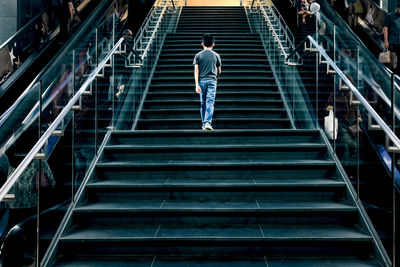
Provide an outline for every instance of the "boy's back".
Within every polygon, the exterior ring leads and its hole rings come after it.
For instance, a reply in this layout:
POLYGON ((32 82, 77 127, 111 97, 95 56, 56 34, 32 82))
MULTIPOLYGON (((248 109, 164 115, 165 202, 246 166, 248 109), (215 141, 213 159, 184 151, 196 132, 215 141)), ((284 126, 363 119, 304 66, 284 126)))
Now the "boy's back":
POLYGON ((193 64, 198 64, 199 68, 199 79, 202 80, 213 80, 217 81, 217 75, 218 69, 221 65, 221 59, 219 54, 212 50, 206 49, 205 49, 200 52, 196 54, 194 60, 193 64))

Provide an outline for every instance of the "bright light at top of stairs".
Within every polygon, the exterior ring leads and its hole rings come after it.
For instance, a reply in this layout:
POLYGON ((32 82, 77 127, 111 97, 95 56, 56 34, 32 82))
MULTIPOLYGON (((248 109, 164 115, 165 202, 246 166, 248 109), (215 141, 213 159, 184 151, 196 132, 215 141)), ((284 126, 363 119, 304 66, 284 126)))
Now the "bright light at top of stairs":
POLYGON ((190 6, 240 6, 240 0, 187 0, 187 5, 190 6))

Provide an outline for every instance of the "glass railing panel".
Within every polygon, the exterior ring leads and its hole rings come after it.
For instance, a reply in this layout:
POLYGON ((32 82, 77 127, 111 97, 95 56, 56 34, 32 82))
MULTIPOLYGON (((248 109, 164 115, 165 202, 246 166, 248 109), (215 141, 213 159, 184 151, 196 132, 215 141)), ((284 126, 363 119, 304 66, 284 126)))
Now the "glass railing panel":
POLYGON ((51 136, 48 141, 49 151, 46 159, 42 160, 41 185, 39 189, 40 195, 39 210, 37 215, 39 218, 39 241, 35 246, 38 252, 37 257, 42 259, 56 233, 57 229, 66 213, 71 201, 74 191, 73 192, 74 179, 73 150, 74 125, 72 118, 72 111, 67 114, 66 125, 62 127, 63 132, 58 135, 51 136))
MULTIPOLYGON (((300 60, 296 60, 293 52, 291 57, 292 63, 299 63, 290 70, 285 69, 285 65, 276 50, 281 40, 270 34, 265 34, 266 48, 270 62, 280 83, 289 111, 296 125, 296 121, 305 121, 297 114, 304 106, 311 113, 311 117, 316 126, 323 129, 337 157, 341 163, 339 169, 343 168, 349 179, 347 181, 353 183, 356 199, 364 202, 367 211, 374 223, 380 221, 378 213, 386 213, 385 220, 386 224, 376 227, 385 245, 386 250, 391 250, 394 239, 392 237, 393 223, 387 223, 388 220, 397 223, 395 214, 389 209, 393 208, 394 194, 387 191, 394 188, 390 181, 395 178, 395 171, 390 171, 396 157, 394 153, 400 145, 400 141, 393 145, 397 122, 396 116, 396 108, 392 113, 392 100, 397 100, 391 88, 381 89, 387 77, 382 80, 374 79, 375 71, 370 69, 375 63, 362 56, 360 45, 347 39, 347 35, 331 21, 322 15, 316 22, 315 29, 308 27, 309 33, 318 40, 307 38, 305 43, 298 48, 300 52, 300 60), (388 201, 384 202, 369 199, 378 196, 373 186, 384 187, 383 191, 388 201), (388 97, 384 90, 389 90, 390 96, 388 103, 382 103, 383 97, 377 99, 378 94, 388 97), (307 97, 296 99, 302 95, 307 97), (372 184, 366 184, 371 180, 372 184), (374 206, 379 204, 383 206, 374 206)), ((264 38, 262 27, 256 23, 268 23, 258 19, 256 11, 247 12, 253 28, 264 38)), ((375 249, 384 251, 378 241, 375 249)), ((269 30, 273 33, 273 27, 269 26, 269 30)), ((396 253, 389 253, 393 257, 396 253)))
POLYGON ((72 141, 73 149, 73 183, 74 195, 81 184, 87 173, 91 162, 96 157, 96 148, 95 144, 97 140, 96 119, 95 98, 91 96, 86 95, 81 97, 76 106, 73 116, 73 143, 72 141))
POLYGON ((89 74, 96 66, 96 31, 92 29, 85 34, 86 37, 78 43, 74 49, 74 69, 75 73, 74 77, 74 88, 75 88, 74 92, 76 92, 80 87, 86 79, 89 74))
MULTIPOLYGON (((122 95, 115 100, 114 111, 115 125, 116 129, 131 129, 136 127, 136 122, 139 115, 139 109, 149 81, 158 57, 158 55, 162 48, 162 44, 166 34, 174 30, 174 24, 177 20, 179 9, 172 13, 173 7, 165 8, 161 6, 157 8, 157 12, 163 13, 165 17, 160 20, 156 19, 152 19, 152 25, 158 30, 155 32, 151 32, 139 42, 136 37, 134 40, 127 40, 126 53, 126 58, 119 55, 115 56, 116 63, 115 68, 116 86, 113 91, 115 96, 121 91, 120 84, 124 84, 125 89, 122 95), (132 51, 134 47, 141 49, 132 51), (124 64, 125 68, 118 67, 124 64), (129 81, 128 85, 125 81, 129 81), (121 99, 125 99, 122 103, 121 99)), ((180 8, 178 5, 176 8, 180 8)), ((142 25, 148 27, 144 24, 142 25)))
POLYGON ((42 89, 40 83, 36 83, 28 90, 24 96, 18 100, 18 108, 10 109, 0 117, 0 137, 1 151, 6 150, 12 145, 14 145, 15 142, 26 129, 30 127, 30 123, 36 122, 33 110, 38 102, 39 96, 42 89))
POLYGON ((102 61, 113 46, 113 27, 114 15, 107 17, 105 21, 100 24, 97 28, 96 38, 97 56, 97 63, 101 62, 102 61))
POLYGON ((43 133, 51 123, 52 123, 72 97, 74 93, 74 83, 73 79, 74 75, 74 51, 72 50, 67 53, 65 57, 63 57, 61 61, 56 63, 46 74, 42 79, 41 83, 44 89, 43 96, 42 104, 43 128, 43 133))
MULTIPOLYGON (((1 181, 3 188, 8 187, 1 192, 6 195, 0 204, 0 213, 4 215, 8 214, 8 221, 5 230, 8 234, 2 248, 2 264, 13 266, 20 264, 19 266, 36 264, 35 247, 29 244, 36 244, 37 240, 36 229, 37 225, 36 214, 39 201, 38 197, 39 177, 40 172, 39 167, 39 160, 26 161, 25 157, 30 150, 29 143, 38 141, 40 124, 38 118, 26 118, 24 112, 28 113, 33 106, 37 103, 40 95, 40 86, 34 86, 32 90, 21 103, 27 105, 26 110, 21 110, 21 117, 13 117, 3 123, 2 132, 11 125, 8 129, 10 133, 4 141, 0 154, 2 158, 2 171, 4 171, 5 180, 1 181), (23 250, 24 244, 31 249, 21 257, 15 258, 15 253, 23 250), (20 230, 16 225, 25 227, 29 233, 27 234, 20 230), (20 127, 14 129, 12 127, 16 121, 17 120, 20 127), (25 162, 25 168, 18 168, 21 162, 25 162), (19 173, 19 177, 11 178, 14 173, 19 173), (14 240, 25 240, 27 243, 16 242, 14 240), (15 142, 16 139, 21 140, 21 142, 15 142)), ((39 152, 43 154, 43 150, 39 152)))
MULTIPOLYGON (((13 226, 14 222, 21 222, 23 231, 16 231, 15 235, 27 240, 27 246, 18 246, 18 244, 10 244, 10 248, 27 255, 27 259, 22 259, 25 263, 38 264, 38 260, 43 256, 65 213, 69 203, 84 177, 91 161, 95 155, 95 110, 93 92, 90 91, 91 86, 76 104, 75 111, 68 111, 61 122, 55 129, 39 150, 37 155, 41 160, 36 159, 26 164, 15 184, 7 193, 7 203, 1 206, 3 213, 7 208, 14 210, 10 213, 9 228, 13 226), (37 220, 41 221, 39 232, 37 232, 37 220)), ((95 29, 89 29, 85 39, 81 41, 79 45, 67 52, 63 58, 50 67, 37 83, 30 87, 8 111, 1 116, 0 123, 1 151, 5 150, 12 168, 18 167, 21 161, 31 151, 32 147, 60 114, 87 77, 88 73, 94 69, 95 65, 92 59, 95 55, 95 29)), ((7 261, 7 249, 3 254, 7 261)), ((13 243, 11 238, 5 242, 13 243)))
POLYGON ((125 86, 122 84, 118 85, 119 81, 119 76, 114 74, 115 68, 115 60, 113 56, 112 58, 113 66, 104 67, 103 72, 93 83, 95 90, 95 106, 97 106, 97 127, 100 141, 108 130, 112 129, 113 123, 113 110, 117 93, 125 86))
POLYGON ((324 49, 326 49, 327 53, 338 62, 338 66, 348 73, 357 74, 355 78, 353 77, 356 86, 360 81, 361 85, 369 83, 370 86, 380 88, 378 89, 381 101, 391 103, 391 71, 385 66, 378 62, 377 58, 358 40, 355 38, 346 25, 339 24, 342 26, 333 25, 333 23, 329 18, 322 14, 321 15, 320 25, 325 25, 326 30, 322 32, 331 32, 333 27, 335 32, 334 36, 330 37, 326 34, 322 35, 320 30, 318 32, 318 41, 325 40, 324 49), (358 62, 352 64, 349 62, 358 62), (333 45, 329 45, 330 42, 333 45))
MULTIPOLYGON (((330 57, 331 63, 325 57, 321 57, 317 60, 319 67, 317 79, 321 81, 329 78, 332 82, 319 83, 319 97, 324 107, 317 116, 321 126, 332 146, 335 153, 354 188, 357 199, 362 202, 377 231, 388 254, 392 257, 393 239, 392 226, 393 216, 392 207, 393 193, 391 165, 394 157, 392 150, 397 150, 375 119, 375 115, 384 124, 388 126, 388 130, 395 132, 396 128, 396 120, 391 110, 391 106, 383 105, 376 96, 376 88, 368 87, 367 79, 362 76, 363 72, 356 57, 352 58, 339 44, 337 48, 336 65, 330 57), (339 68, 334 70, 334 65, 343 67, 339 68), (355 64, 355 68, 346 66, 355 64), (327 101, 322 99, 327 97, 327 101), (370 110, 374 110, 373 115, 370 110), (357 77, 353 80, 352 76, 357 77)), ((308 57, 315 58, 314 52, 306 55, 303 60, 306 61, 308 57)))
POLYGON ((275 11, 263 1, 260 7, 260 1, 255 1, 255 7, 251 10, 246 9, 252 29, 260 34, 268 56, 268 62, 271 68, 271 73, 277 80, 278 89, 282 96, 284 103, 282 108, 286 109, 294 128, 314 128, 316 124, 311 115, 308 105, 310 105, 308 97, 305 93, 304 86, 298 75, 295 59, 298 59, 298 53, 294 57, 288 58, 290 52, 294 49, 291 42, 291 34, 283 23, 282 24, 278 16, 280 14, 274 14, 275 11))

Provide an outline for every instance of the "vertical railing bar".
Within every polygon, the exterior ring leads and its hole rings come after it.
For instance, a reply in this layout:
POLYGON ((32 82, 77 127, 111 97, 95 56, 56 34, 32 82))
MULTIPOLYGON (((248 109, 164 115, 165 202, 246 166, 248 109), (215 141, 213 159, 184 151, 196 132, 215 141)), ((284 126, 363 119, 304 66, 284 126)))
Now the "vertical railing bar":
MULTIPOLYGON (((333 62, 336 63, 336 25, 334 25, 333 28, 333 48, 334 46, 333 53, 333 62)), ((333 100, 334 102, 334 116, 336 119, 336 88, 337 78, 338 77, 334 76, 333 86, 334 88, 333 92, 334 92, 333 100)), ((336 123, 334 118, 333 123, 333 137, 335 137, 335 131, 336 123)), ((336 140, 337 139, 333 138, 333 147, 335 154, 336 152, 336 140)))
MULTIPOLYGON (((114 122, 115 110, 115 80, 116 82, 115 75, 115 58, 114 53, 111 57, 112 73, 112 109, 111 116, 112 114, 111 121, 111 129, 114 129, 114 125, 115 121, 114 122)), ((115 25, 116 27, 115 18, 115 14, 113 14, 113 28, 112 33, 113 43, 113 47, 115 44, 115 25)))
POLYGON ((92 82, 95 82, 95 152, 96 156, 98 154, 98 150, 97 146, 99 138, 98 135, 99 131, 98 130, 98 80, 97 78, 92 82))
POLYGON ((356 119, 357 127, 357 152, 356 157, 357 162, 356 166, 357 184, 357 201, 360 201, 360 129, 360 119, 359 121, 360 115, 360 108, 358 104, 357 107, 357 115, 356 119))
POLYGON ((96 59, 96 68, 98 65, 98 28, 96 28, 95 31, 95 42, 96 50, 95 55, 96 53, 95 57, 96 55, 95 61, 96 59))
MULTIPOLYGON (((392 154, 392 188, 392 201, 393 225, 392 233, 393 237, 392 243, 393 249, 393 258, 392 260, 393 266, 396 266, 396 189, 395 170, 396 166, 395 168, 396 153, 394 151, 392 154)), ((392 123, 392 130, 395 134, 395 125, 396 121, 395 110, 395 93, 394 78, 394 74, 392 71, 391 76, 391 95, 392 99, 391 103, 392 123)))
MULTIPOLYGON (((34 179, 38 179, 39 180, 35 181, 37 186, 37 205, 36 232, 36 262, 34 266, 39 267, 40 257, 40 204, 40 184, 42 163, 40 159, 39 160, 39 167, 38 169, 39 173, 39 177, 37 178, 32 178, 34 179)), ((38 139, 42 138, 41 137, 42 129, 42 117, 43 99, 42 95, 43 87, 43 82, 41 79, 39 82, 39 108, 38 129, 38 139)), ((32 165, 35 162, 31 162, 32 165)))

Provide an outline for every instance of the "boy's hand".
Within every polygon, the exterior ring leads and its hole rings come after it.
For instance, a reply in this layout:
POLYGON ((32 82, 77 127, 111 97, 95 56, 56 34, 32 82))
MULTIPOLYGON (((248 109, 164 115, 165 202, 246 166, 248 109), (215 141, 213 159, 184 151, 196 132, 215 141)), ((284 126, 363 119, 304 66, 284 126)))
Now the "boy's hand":
POLYGON ((197 84, 195 90, 199 95, 201 92, 201 87, 198 85, 197 84))

